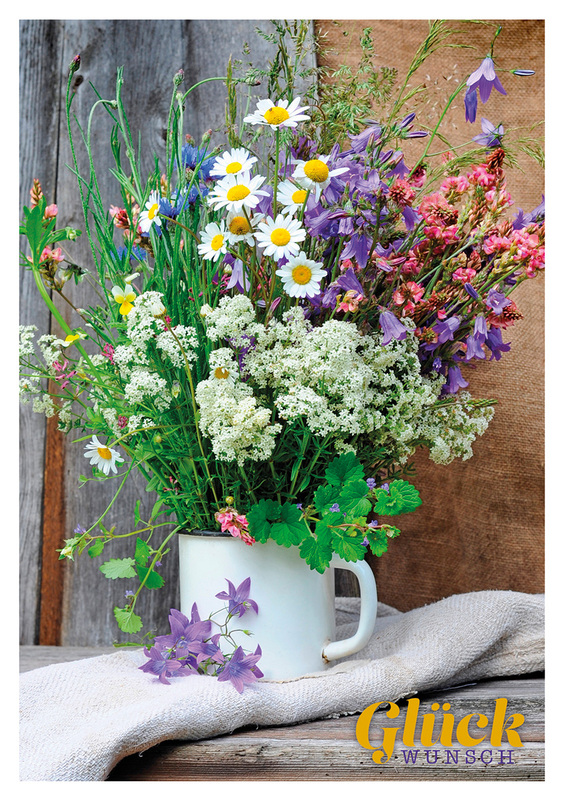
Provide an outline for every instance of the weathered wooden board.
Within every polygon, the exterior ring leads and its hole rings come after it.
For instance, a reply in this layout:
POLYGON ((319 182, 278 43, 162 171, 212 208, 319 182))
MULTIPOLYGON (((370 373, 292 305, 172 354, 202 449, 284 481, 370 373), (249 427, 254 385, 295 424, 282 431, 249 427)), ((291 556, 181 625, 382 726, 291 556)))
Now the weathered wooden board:
MULTIPOLYGON (((109 781, 369 781, 385 780, 450 781, 543 781, 545 768, 544 678, 541 672, 508 679, 503 678, 421 693, 419 718, 414 737, 415 744, 419 739, 423 714, 430 712, 433 703, 448 704, 457 721, 467 714, 482 713, 491 721, 497 698, 508 698, 508 712, 522 713, 526 720, 518 730, 524 747, 512 749, 504 739, 500 748, 491 747, 486 740, 472 749, 458 746, 446 748, 439 744, 430 750, 420 747, 408 748, 398 741, 388 762, 382 765, 375 764, 370 751, 359 746, 355 734, 358 715, 319 720, 304 724, 270 728, 246 728, 232 734, 195 742, 167 741, 146 751, 123 759, 110 774, 109 781), (403 751, 417 751, 417 755, 406 756, 403 751)), ((20 672, 54 663, 76 660, 106 653, 110 648, 25 646, 20 648, 20 672)), ((383 712, 378 712, 370 727, 370 742, 377 748, 383 744, 382 727, 403 727, 407 706, 406 701, 399 701, 400 716, 389 722, 383 712)), ((487 735, 491 727, 470 729, 471 735, 487 735)), ((442 717, 439 711, 436 716, 436 739, 442 717)))
MULTIPOLYGON (((68 65, 76 53, 81 53, 81 70, 75 75, 73 113, 84 128, 96 97, 90 82, 105 100, 115 97, 116 68, 124 66, 123 98, 134 139, 141 133, 141 165, 145 175, 153 166, 153 152, 164 161, 166 123, 175 72, 183 68, 186 88, 207 77, 224 76, 229 57, 242 58, 243 43, 250 42, 250 56, 243 58, 263 67, 274 54, 273 45, 256 35, 255 28, 270 29, 267 20, 33 20, 20 22, 21 84, 21 205, 28 202, 32 178, 39 178, 49 201, 58 204, 60 222, 84 230, 76 181, 67 166, 73 162, 67 138, 64 105, 68 65)), ((86 471, 82 444, 72 444, 49 424, 25 406, 21 426, 22 497, 21 502, 21 643, 30 644, 103 645, 121 638, 112 615, 113 605, 123 605, 124 583, 106 581, 98 570, 98 563, 86 557, 69 564, 58 560, 57 549, 78 524, 91 524, 108 505, 118 485, 91 482, 79 490, 78 476, 86 471)), ((220 80, 197 88, 190 96, 186 111, 186 130, 198 141, 205 130, 221 128, 225 114, 226 89, 220 80)), ((108 171, 113 162, 108 140, 112 121, 99 106, 91 124, 95 164, 102 197, 108 206, 119 202, 118 186, 108 171)), ((163 628, 169 608, 178 603, 176 553, 174 548, 162 565, 167 587, 141 599, 139 608, 148 628, 163 628)), ((106 522, 122 533, 132 530, 135 501, 142 498, 141 513, 148 515, 156 497, 145 494, 142 476, 132 476, 106 522)), ((21 323, 35 323, 42 333, 50 331, 50 320, 28 273, 22 274, 21 323)), ((71 247, 74 261, 93 270, 93 258, 85 236, 71 247)), ((84 283, 68 292, 77 307, 88 305, 89 296, 84 283)), ((114 548, 110 557, 132 555, 126 542, 114 548)), ((78 162, 84 167, 85 153, 75 126, 78 162)), ((62 310, 69 325, 79 324, 67 305, 62 310)), ((215 132, 211 146, 225 144, 221 136, 215 132)), ((255 97, 264 95, 264 86, 252 89, 255 97)))

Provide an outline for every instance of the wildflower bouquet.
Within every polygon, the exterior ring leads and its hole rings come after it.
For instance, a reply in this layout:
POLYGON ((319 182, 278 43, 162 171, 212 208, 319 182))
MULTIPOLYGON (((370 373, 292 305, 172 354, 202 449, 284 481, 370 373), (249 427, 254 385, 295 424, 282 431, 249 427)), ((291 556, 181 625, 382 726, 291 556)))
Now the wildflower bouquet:
MULTIPOLYGON (((474 440, 486 431, 495 401, 472 398, 463 369, 472 362, 500 359, 509 348, 502 333, 522 317, 511 296, 517 286, 544 268, 544 206, 513 216, 503 165, 512 157, 501 127, 484 120, 482 135, 436 163, 430 145, 444 138, 438 129, 416 129, 405 81, 393 103, 387 75, 379 85, 386 114, 378 119, 351 120, 343 136, 332 109, 313 99, 294 96, 293 83, 272 84, 273 96, 258 101, 237 127, 236 84, 230 65, 227 76, 228 104, 227 140, 214 149, 208 133, 198 145, 184 130, 184 114, 191 90, 182 91, 183 72, 175 74, 164 161, 143 176, 121 97, 123 74, 118 70, 115 100, 95 103, 111 116, 116 195, 110 204, 99 194, 89 128, 81 133, 89 154, 89 174, 83 175, 74 161, 94 269, 79 268, 60 246, 80 233, 58 225, 58 209, 48 205, 37 181, 21 227, 30 247, 23 260, 64 334, 40 336, 35 347, 33 325, 21 329, 22 393, 80 443, 94 472, 121 485, 138 469, 158 496, 150 523, 141 525, 137 510, 133 536, 133 557, 105 560, 99 569, 108 577, 138 578, 139 587, 114 614, 121 629, 134 634, 143 626, 135 607, 141 589, 161 587, 160 563, 177 530, 225 530, 250 545, 272 539, 283 547, 295 546, 311 568, 323 573, 335 553, 349 562, 387 552, 389 541, 400 533, 392 517, 414 510, 422 502, 411 481, 410 456, 421 447, 440 465, 471 457, 474 440), (64 296, 70 279, 95 283, 99 302, 86 308, 73 307, 73 325, 68 325, 50 295, 64 296), (424 153, 415 163, 406 163, 402 143, 412 138, 426 138, 424 153), (158 531, 174 517, 175 528, 159 539, 158 531)), ((490 53, 447 102, 464 89, 467 121, 475 121, 478 99, 485 103, 493 89, 505 94, 490 53)), ((103 556, 117 535, 103 525, 104 514, 87 529, 77 529, 59 553, 65 559, 87 550, 92 557, 103 556)), ((66 107, 70 138, 71 80, 81 61, 77 56, 70 65, 66 107)), ((436 42, 440 28, 433 22, 428 39, 436 42)))

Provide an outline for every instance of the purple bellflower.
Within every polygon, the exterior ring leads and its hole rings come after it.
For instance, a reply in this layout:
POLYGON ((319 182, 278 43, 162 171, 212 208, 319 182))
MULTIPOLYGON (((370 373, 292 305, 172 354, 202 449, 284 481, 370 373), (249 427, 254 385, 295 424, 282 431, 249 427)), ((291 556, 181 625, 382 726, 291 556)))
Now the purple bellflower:
POLYGON ((447 381, 442 388, 442 394, 455 394, 460 388, 464 388, 468 386, 468 382, 463 378, 459 367, 455 365, 451 365, 448 370, 447 381))
POLYGON ((502 353, 510 351, 510 343, 503 343, 502 334, 500 330, 492 327, 489 331, 485 341, 486 346, 489 348, 492 354, 489 360, 498 360, 502 357, 502 353))
POLYGON ((482 117, 481 121, 482 133, 473 137, 473 141, 487 148, 493 148, 500 147, 504 133, 504 128, 502 124, 500 124, 496 127, 488 120, 482 117))
POLYGON ((226 600, 229 602, 228 610, 231 615, 242 617, 249 608, 258 614, 258 606, 255 601, 249 598, 251 581, 249 576, 236 588, 232 582, 226 578, 229 592, 222 591, 215 596, 219 599, 226 600))
POLYGON ((496 74, 493 59, 488 55, 482 62, 480 66, 470 75, 467 81, 467 88, 465 96, 466 121, 473 123, 475 121, 477 108, 477 95, 479 91, 481 102, 485 104, 489 98, 493 87, 502 94, 506 96, 506 92, 496 74))
POLYGON ((384 334, 382 345, 387 345, 393 339, 402 340, 406 338, 407 334, 407 329, 393 313, 387 310, 383 310, 380 315, 379 322, 381 328, 384 334))
POLYGON ((503 293, 492 288, 489 290, 488 295, 485 301, 486 306, 492 309, 493 313, 498 316, 498 315, 502 314, 504 308, 512 303, 510 299, 505 297, 503 293))
POLYGON ((454 334, 458 329, 460 325, 460 320, 455 316, 437 323, 433 328, 438 337, 437 344, 442 344, 449 340, 453 341, 454 334))
POLYGON ((257 646, 255 653, 246 655, 241 647, 237 648, 229 661, 223 666, 218 674, 218 681, 230 681, 238 692, 242 693, 246 685, 250 685, 264 675, 256 665, 262 654, 260 646, 257 646))
POLYGON ((244 267, 242 260, 236 259, 233 264, 230 279, 226 286, 226 290, 236 288, 238 292, 243 293, 247 292, 250 288, 250 280, 247 272, 244 267))

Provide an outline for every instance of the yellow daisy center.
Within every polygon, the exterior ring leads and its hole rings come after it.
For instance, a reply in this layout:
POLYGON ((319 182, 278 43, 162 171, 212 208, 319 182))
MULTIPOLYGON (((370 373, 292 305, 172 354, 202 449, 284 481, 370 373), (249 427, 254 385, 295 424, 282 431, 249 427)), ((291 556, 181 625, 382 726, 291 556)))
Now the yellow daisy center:
POLYGON ((246 218, 241 216, 233 217, 229 224, 229 231, 233 234, 239 236, 246 235, 250 230, 250 226, 246 218))
POLYGON ((307 195, 307 191, 299 189, 293 192, 292 196, 292 202, 301 205, 304 203, 307 195))
POLYGON ((288 111, 284 108, 276 106, 273 106, 264 113, 264 117, 267 123, 271 125, 279 125, 289 119, 289 115, 288 111))
POLYGON ((212 239, 210 243, 212 250, 217 251, 221 249, 224 243, 224 236, 221 234, 216 234, 212 239))
POLYGON ((277 246, 283 246, 287 245, 291 238, 291 236, 288 230, 284 228, 277 228, 272 231, 271 236, 271 242, 277 246))
POLYGON ((329 170, 326 164, 319 159, 312 159, 304 164, 304 173, 309 179, 317 183, 321 183, 328 179, 329 174, 329 170))
POLYGON ((227 193, 227 200, 231 202, 243 200, 245 198, 250 194, 250 189, 243 185, 237 185, 230 188, 227 193))
POLYGON ((305 285, 309 283, 312 276, 312 272, 311 268, 306 265, 296 265, 292 270, 292 278, 294 282, 301 285, 305 285))
POLYGON ((239 172, 242 168, 242 164, 240 162, 234 161, 233 160, 226 168, 226 172, 227 174, 231 174, 239 172))
POLYGON ((216 379, 227 379, 229 376, 229 371, 223 367, 217 367, 214 372, 214 375, 216 379))
POLYGON ((111 460, 112 456, 111 451, 106 447, 99 447, 98 446, 97 451, 100 457, 106 460, 111 460))
POLYGON ((148 211, 148 218, 152 220, 157 215, 159 206, 158 203, 156 203, 152 205, 148 211))

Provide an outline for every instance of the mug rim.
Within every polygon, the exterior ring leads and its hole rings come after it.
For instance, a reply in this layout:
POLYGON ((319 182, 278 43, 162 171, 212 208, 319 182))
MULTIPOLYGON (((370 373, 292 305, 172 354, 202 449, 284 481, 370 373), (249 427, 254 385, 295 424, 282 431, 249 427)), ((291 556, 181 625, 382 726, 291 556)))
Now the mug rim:
POLYGON ((188 536, 194 536, 204 538, 208 537, 213 538, 237 538, 232 536, 229 532, 215 531, 209 531, 199 530, 193 529, 195 530, 184 530, 178 531, 177 535, 188 536))

